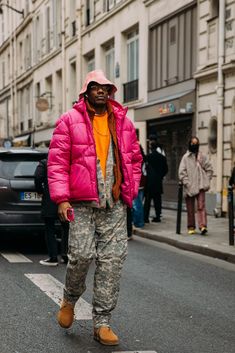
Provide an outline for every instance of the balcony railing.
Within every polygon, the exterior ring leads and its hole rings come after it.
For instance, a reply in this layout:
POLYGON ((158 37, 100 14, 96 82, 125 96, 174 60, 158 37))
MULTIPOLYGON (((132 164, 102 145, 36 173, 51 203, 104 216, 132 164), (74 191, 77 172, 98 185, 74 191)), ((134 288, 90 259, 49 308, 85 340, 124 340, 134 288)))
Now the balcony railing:
POLYGON ((124 103, 136 100, 138 99, 138 79, 123 84, 123 86, 124 92, 123 90, 124 103))

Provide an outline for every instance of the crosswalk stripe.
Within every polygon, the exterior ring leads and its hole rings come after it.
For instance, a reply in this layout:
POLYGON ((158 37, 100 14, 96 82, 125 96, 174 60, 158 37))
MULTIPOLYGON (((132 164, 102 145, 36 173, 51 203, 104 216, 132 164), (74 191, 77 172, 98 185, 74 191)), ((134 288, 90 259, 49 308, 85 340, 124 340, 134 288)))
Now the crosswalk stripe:
POLYGON ((30 259, 19 253, 1 252, 1 255, 7 260, 11 263, 26 263, 33 262, 30 259))
MULTIPOLYGON (((24 275, 29 279, 37 286, 49 297, 57 304, 60 305, 61 300, 63 293, 63 284, 60 282, 55 278, 49 274, 31 274, 29 273, 24 275)), ((80 320, 88 320, 92 319, 92 306, 83 299, 81 297, 76 304, 75 309, 75 319, 80 320)))

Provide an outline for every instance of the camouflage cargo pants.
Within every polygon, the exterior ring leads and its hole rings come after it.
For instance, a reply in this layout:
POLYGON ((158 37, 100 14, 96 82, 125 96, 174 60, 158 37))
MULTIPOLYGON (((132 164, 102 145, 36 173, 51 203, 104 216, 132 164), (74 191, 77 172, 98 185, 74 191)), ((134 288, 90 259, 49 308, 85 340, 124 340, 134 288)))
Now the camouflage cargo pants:
POLYGON ((96 267, 94 278, 93 309, 93 316, 94 326, 109 325, 111 315, 111 311, 115 308, 118 298, 120 280, 122 267, 127 254, 127 238, 126 215, 126 208, 120 201, 111 209, 100 209, 83 206, 74 208, 75 216, 75 221, 70 224, 69 246, 68 255, 69 260, 67 268, 64 292, 64 298, 69 302, 75 304, 86 288, 85 282, 89 266, 95 257, 96 267))

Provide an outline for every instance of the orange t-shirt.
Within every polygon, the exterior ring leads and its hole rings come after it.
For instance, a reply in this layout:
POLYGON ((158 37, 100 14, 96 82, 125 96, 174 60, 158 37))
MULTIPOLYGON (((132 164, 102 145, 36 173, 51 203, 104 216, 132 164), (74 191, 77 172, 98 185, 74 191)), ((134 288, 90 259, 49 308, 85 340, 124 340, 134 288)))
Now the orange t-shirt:
POLYGON ((99 115, 95 114, 93 121, 93 130, 96 147, 97 158, 100 160, 101 167, 104 178, 106 177, 106 163, 108 155, 110 140, 110 132, 108 126, 108 113, 106 112, 103 114, 99 115))

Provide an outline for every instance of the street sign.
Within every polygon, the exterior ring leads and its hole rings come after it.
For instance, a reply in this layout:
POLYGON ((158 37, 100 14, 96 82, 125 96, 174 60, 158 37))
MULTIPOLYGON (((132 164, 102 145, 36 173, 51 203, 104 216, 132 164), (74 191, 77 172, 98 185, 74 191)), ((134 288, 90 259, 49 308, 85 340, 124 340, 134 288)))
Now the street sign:
POLYGON ((39 98, 36 103, 36 108, 41 112, 45 111, 49 109, 49 103, 47 99, 45 98, 39 98))

